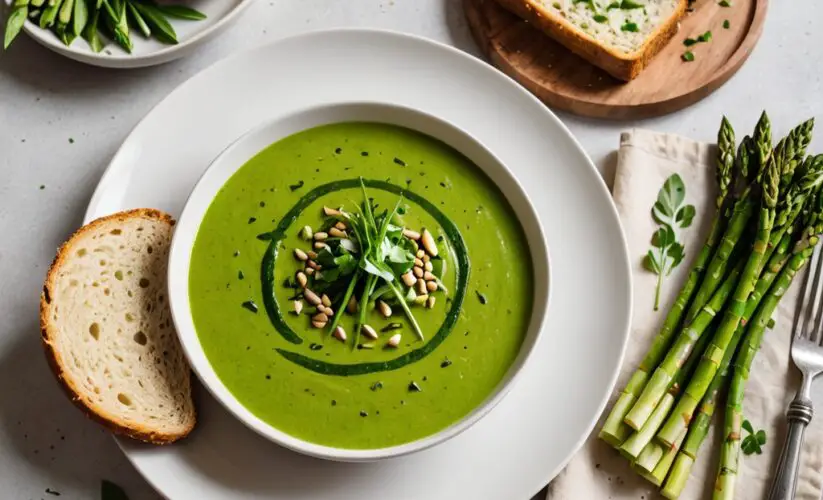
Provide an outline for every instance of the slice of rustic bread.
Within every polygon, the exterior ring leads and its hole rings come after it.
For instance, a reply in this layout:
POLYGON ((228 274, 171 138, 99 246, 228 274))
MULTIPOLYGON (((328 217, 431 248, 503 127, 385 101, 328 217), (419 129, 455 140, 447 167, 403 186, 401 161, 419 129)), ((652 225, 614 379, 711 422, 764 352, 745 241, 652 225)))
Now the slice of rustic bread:
POLYGON ((167 296, 167 262, 174 221, 166 214, 156 210, 137 209, 108 216, 94 221, 78 230, 60 249, 48 273, 40 301, 40 317, 42 338, 49 363, 61 384, 72 400, 89 416, 117 433, 156 444, 170 443, 187 435, 195 425, 195 412, 191 392, 191 373, 184 357, 172 323, 167 296))
POLYGON ((635 78, 650 61, 670 40, 676 32, 678 23, 687 6, 687 0, 495 0, 502 6, 530 23, 589 62, 603 69, 616 78, 627 81, 635 78))

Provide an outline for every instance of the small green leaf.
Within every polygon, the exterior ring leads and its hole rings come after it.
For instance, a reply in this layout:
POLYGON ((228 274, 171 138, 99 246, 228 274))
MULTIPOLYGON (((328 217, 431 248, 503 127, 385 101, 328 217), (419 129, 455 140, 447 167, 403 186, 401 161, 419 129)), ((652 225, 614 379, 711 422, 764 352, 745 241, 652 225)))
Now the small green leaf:
POLYGON ((766 434, 764 430, 759 430, 755 435, 757 441, 759 445, 762 445, 766 444, 767 438, 766 439, 766 434))
POLYGON ((728 19, 724 20, 722 25, 724 29, 729 29, 730 27, 730 23, 728 19))
POLYGON ((628 32, 638 32, 639 30, 637 24, 632 22, 626 21, 621 27, 621 31, 628 32))
POLYGON ((691 62, 695 60, 695 58, 694 54, 690 51, 686 51, 681 55, 681 59, 686 62, 691 62))
POLYGON ((710 41, 712 37, 712 32, 710 31, 706 31, 705 33, 699 36, 697 40, 701 42, 705 43, 710 41))
POLYGON ((744 420, 742 424, 743 429, 744 429, 750 433, 754 433, 754 430, 752 425, 749 420, 744 420))
POLYGON ((121 487, 114 483, 104 479, 101 483, 101 500, 130 500, 125 492, 121 487))
POLYGON ((660 264, 658 262, 655 253, 650 249, 647 254, 643 260, 643 265, 645 269, 656 274, 660 274, 661 270, 660 264))
POLYGON ((192 8, 182 5, 163 5, 158 7, 162 13, 169 17, 187 20, 203 20, 207 18, 206 15, 192 8))
POLYGON ((631 0, 622 0, 620 4, 620 8, 629 10, 632 9, 638 9, 643 8, 646 6, 645 5, 637 3, 631 0))
POLYGON ((678 242, 673 242, 669 248, 667 252, 667 257, 671 258, 671 263, 669 267, 668 274, 681 263, 685 255, 684 251, 684 247, 678 242))
POLYGON ((600 14, 597 14, 593 16, 594 21, 598 23, 605 23, 608 21, 608 17, 604 15, 600 14))
POLYGON ((691 38, 686 38, 685 40, 684 38, 683 44, 687 47, 693 46, 694 45, 698 43, 699 42, 695 39, 691 38))
POLYGON ((686 205, 678 211, 675 219, 679 224, 681 228, 688 228, 692 223, 693 219, 696 214, 696 208, 692 205, 686 205))
POLYGON ((607 7, 607 10, 610 10, 620 8, 621 3, 617 1, 613 1, 615 2, 611 2, 607 7))
POLYGON ((731 2, 730 2, 727 0, 721 0, 718 4, 722 7, 731 7, 731 2))

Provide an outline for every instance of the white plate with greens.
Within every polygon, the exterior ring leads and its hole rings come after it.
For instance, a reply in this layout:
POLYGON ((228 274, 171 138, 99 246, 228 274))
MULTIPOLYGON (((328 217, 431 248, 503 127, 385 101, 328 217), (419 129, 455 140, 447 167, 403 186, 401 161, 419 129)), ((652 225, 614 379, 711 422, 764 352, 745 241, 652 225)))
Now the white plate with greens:
POLYGON ((368 101, 401 106, 436 116, 466 131, 511 169, 533 203, 553 256, 552 299, 542 338, 509 395, 476 425, 445 443, 411 455, 368 463, 338 463, 299 455, 262 438, 239 422, 204 390, 197 390, 199 423, 191 437, 174 445, 159 448, 119 439, 123 451, 147 480, 167 498, 232 499, 370 499, 529 499, 561 470, 594 427, 615 381, 628 336, 632 294, 627 247, 610 194, 590 160, 558 118, 521 87, 486 64, 453 48, 409 35, 373 30, 332 30, 291 37, 223 60, 180 86, 146 116, 117 152, 90 202, 86 220, 131 207, 155 207, 179 216, 190 190, 214 157, 240 136, 260 124, 305 109, 327 104, 368 101))
POLYGON ((229 26, 255 0, 179 0, 154 2, 150 0, 20 0, 2 0, 9 6, 8 23, 5 27, 4 34, 15 24, 43 46, 72 59, 91 65, 114 68, 133 68, 157 65, 185 56, 229 26), (109 23, 110 18, 122 20, 114 30, 109 23), (101 6, 95 23, 98 2, 101 6))

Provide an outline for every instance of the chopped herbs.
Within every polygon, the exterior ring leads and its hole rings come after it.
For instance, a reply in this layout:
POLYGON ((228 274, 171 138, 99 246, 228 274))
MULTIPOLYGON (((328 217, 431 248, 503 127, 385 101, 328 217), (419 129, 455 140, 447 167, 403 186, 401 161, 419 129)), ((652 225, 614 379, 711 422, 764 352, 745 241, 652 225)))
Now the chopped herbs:
POLYGON ((611 2, 607 7, 607 10, 617 9, 620 8, 621 4, 619 1, 613 1, 615 2, 611 2))
POLYGON ((46 186, 44 185, 40 185, 39 188, 40 190, 44 190, 46 186))
POLYGON ((256 238, 257 239, 261 241, 269 241, 273 238, 271 232, 266 232, 257 235, 256 238))
POLYGON ((721 0, 718 4, 722 7, 731 7, 731 2, 730 2, 727 0, 721 0))
POLYGON ((242 270, 239 270, 238 273, 238 278, 239 280, 243 280, 244 278, 244 274, 242 270))
POLYGON ((250 300, 242 303, 242 307, 243 307, 250 311, 254 313, 258 313, 258 307, 254 301, 250 300))
POLYGON ((372 391, 376 391, 381 389, 384 387, 383 386, 382 382, 378 381, 374 383, 373 383, 370 388, 372 391))
POLYGON ((368 415, 368 413, 366 411, 362 410, 359 413, 359 415, 362 417, 367 417, 368 415))
POLYGON ((304 186, 304 182, 305 181, 301 180, 297 183, 289 186, 289 189, 293 192, 303 187, 304 186))
POLYGON ((482 293, 480 291, 476 291, 476 294, 479 301, 482 305, 486 305, 488 301, 486 296, 482 293))
POLYGON ((728 19, 724 20, 722 25, 724 29, 729 29, 730 27, 730 23, 728 19))
POLYGON ((400 159, 395 157, 393 160, 394 163, 401 166, 401 167, 405 167, 407 166, 406 162, 400 159))
POLYGON ((698 43, 698 40, 691 38, 686 38, 683 42, 683 44, 687 47, 689 47, 698 43))
POLYGON ((599 23, 604 23, 608 21, 608 17, 604 15, 600 14, 596 14, 598 15, 593 16, 594 21, 598 22, 599 23))
POLYGON ((645 5, 637 3, 631 0, 622 0, 620 4, 620 9, 625 9, 627 10, 644 8, 646 6, 645 5))
POLYGON ((342 153, 342 148, 338 147, 339 148, 336 148, 334 152, 336 153, 334 154, 338 154, 338 155, 342 153))
POLYGON ((75 142, 73 138, 69 138, 68 141, 71 145, 72 144, 75 142))
POLYGON ((256 217, 250 217, 248 220, 248 224, 251 224, 257 221, 256 217))
POLYGON ((416 383, 417 382, 411 381, 408 387, 408 391, 411 392, 422 392, 422 388, 416 383))
POLYGON ((706 31, 705 33, 699 36, 697 40, 700 42, 704 42, 705 43, 710 41, 712 37, 712 32, 710 31, 706 31))
POLYGON ((638 32, 639 30, 637 24, 632 22, 627 21, 624 25, 621 26, 621 31, 628 32, 638 32))
POLYGON ((681 55, 681 59, 686 62, 691 62, 695 60, 695 58, 694 54, 690 51, 686 51, 681 55))
POLYGON ((233 255, 234 257, 238 257, 240 254, 239 250, 235 250, 234 254, 233 255))
POLYGON ((311 351, 318 351, 323 349, 323 345, 316 343, 311 343, 309 347, 311 351))
POLYGON ((554 2, 552 5, 554 8, 560 10, 562 7, 560 3, 558 2, 554 2))

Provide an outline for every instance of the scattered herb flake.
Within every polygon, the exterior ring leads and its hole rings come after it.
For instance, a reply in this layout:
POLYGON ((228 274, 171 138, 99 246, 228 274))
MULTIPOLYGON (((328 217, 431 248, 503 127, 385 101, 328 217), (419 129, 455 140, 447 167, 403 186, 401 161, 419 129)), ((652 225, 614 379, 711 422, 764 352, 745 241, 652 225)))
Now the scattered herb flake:
POLYGON ((724 29, 729 29, 730 27, 730 23, 728 19, 724 20, 722 25, 724 29))
POLYGON ((311 343, 310 346, 310 350, 314 351, 318 351, 323 349, 323 345, 315 343, 311 343))
POLYGON ((632 1, 633 0, 623 0, 620 4, 620 8, 628 10, 633 9, 638 9, 646 7, 642 4, 637 3, 632 1))
POLYGON ((51 488, 46 488, 44 493, 55 496, 60 496, 61 494, 61 493, 55 490, 49 489, 51 488))
POLYGON ((378 381, 374 383, 373 383, 370 388, 372 391, 376 391, 381 389, 384 387, 383 386, 382 382, 378 381))
POLYGON ((626 23, 621 26, 621 31, 628 32, 638 32, 639 30, 637 24, 632 22, 627 21, 626 23))
POLYGON ((441 362, 440 366, 441 368, 445 368, 451 365, 452 363, 452 361, 447 358, 445 358, 444 361, 441 362))
POLYGON ((257 220, 256 217, 250 217, 248 220, 248 224, 252 224, 253 223, 257 220))
POLYGON ((368 413, 366 411, 362 410, 359 413, 359 415, 362 417, 367 417, 368 415, 368 413))
POLYGON ((405 167, 407 166, 406 162, 396 157, 393 160, 394 163, 401 166, 401 167, 405 167))
POLYGON ((620 2, 616 1, 613 1, 615 2, 611 2, 607 7, 607 10, 611 10, 613 9, 620 8, 620 2))
POLYGON ((234 257, 238 257, 240 254, 239 250, 235 250, 234 254, 233 255, 234 257))
POLYGON ((73 138, 70 137, 68 140, 69 143, 72 144, 75 142, 73 138))
POLYGON ((712 32, 710 31, 706 31, 706 32, 699 36, 697 40, 700 42, 702 42, 706 43, 710 41, 712 37, 712 32))
POLYGON ((257 235, 256 238, 261 241, 269 241, 272 239, 272 235, 270 232, 266 232, 257 235))
POLYGON ((40 185, 39 188, 40 190, 44 190, 46 186, 44 185, 40 185))
POLYGON ((331 406, 335 406, 337 405, 337 401, 335 400, 331 400, 331 406))
POLYGON ((602 24, 602 23, 606 23, 608 21, 608 17, 604 15, 600 14, 598 14, 593 17, 594 21, 595 21, 602 24))
POLYGON ((254 301, 249 300, 242 303, 242 307, 243 307, 250 311, 254 313, 258 313, 258 307, 254 301))
POLYGON ((289 186, 289 189, 293 192, 303 187, 304 186, 304 182, 305 181, 301 180, 297 183, 289 186))
POLYGON ((362 153, 361 151, 361 156, 365 157, 369 156, 369 153, 365 151, 363 151, 362 153))
POLYGON ((238 273, 238 278, 239 280, 243 280, 244 278, 244 274, 242 270, 239 270, 238 273))
POLYGON ((388 326, 383 327, 380 331, 384 333, 402 328, 402 324, 398 322, 393 322, 386 325, 388 326))
POLYGON ((483 305, 487 304, 488 301, 486 296, 482 293, 481 292, 476 290, 475 292, 481 304, 483 305))
POLYGON ((690 51, 686 51, 681 55, 681 59, 686 62, 691 62, 695 60, 695 58, 694 54, 690 51))
POLYGON ((727 0, 721 0, 718 4, 722 7, 731 7, 731 2, 727 0))
POLYGON ((685 40, 684 38, 683 44, 687 47, 693 46, 694 45, 698 43, 698 40, 691 38, 686 38, 685 40))
POLYGON ((411 392, 422 392, 422 388, 416 383, 417 382, 411 381, 408 387, 408 391, 411 392))
POLYGON ((336 148, 334 152, 336 153, 334 154, 341 154, 342 152, 342 148, 338 147, 339 148, 336 148))

